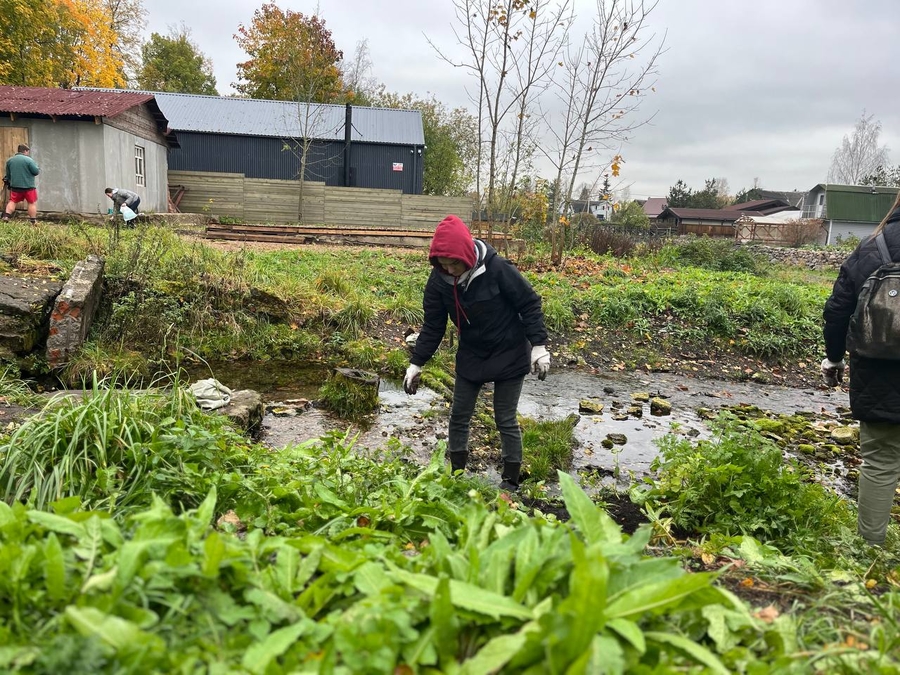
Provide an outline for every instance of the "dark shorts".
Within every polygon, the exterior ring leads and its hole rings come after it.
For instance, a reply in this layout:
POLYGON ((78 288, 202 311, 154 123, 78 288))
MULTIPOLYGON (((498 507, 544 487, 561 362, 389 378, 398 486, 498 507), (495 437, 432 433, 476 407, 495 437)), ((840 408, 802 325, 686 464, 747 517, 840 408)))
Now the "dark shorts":
POLYGON ((10 188, 10 201, 17 203, 24 201, 30 204, 35 204, 37 200, 37 192, 36 188, 24 189, 10 188))

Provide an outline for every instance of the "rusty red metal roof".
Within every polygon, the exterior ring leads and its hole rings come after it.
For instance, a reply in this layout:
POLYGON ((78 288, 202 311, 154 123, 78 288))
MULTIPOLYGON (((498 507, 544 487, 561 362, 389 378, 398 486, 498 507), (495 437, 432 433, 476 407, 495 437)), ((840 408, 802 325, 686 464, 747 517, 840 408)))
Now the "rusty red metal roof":
POLYGON ((152 100, 154 97, 150 94, 128 92, 114 93, 91 91, 77 91, 64 89, 12 86, 0 86, 0 112, 26 113, 63 116, 98 116, 113 117, 129 109, 152 100))
POLYGON ((165 136, 169 147, 180 147, 176 137, 169 127, 169 122, 160 109, 153 94, 118 90, 99 91, 17 86, 0 86, 0 113, 12 113, 24 115, 44 115, 58 117, 114 117, 132 108, 146 103, 161 133, 165 136))

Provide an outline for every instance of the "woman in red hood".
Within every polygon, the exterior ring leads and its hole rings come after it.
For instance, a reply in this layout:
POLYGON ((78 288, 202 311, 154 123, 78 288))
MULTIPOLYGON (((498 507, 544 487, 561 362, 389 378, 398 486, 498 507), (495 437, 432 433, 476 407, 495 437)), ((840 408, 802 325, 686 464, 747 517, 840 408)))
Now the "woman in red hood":
POLYGON ((448 317, 457 328, 459 339, 456 361, 456 373, 448 436, 448 454, 453 471, 464 469, 467 461, 469 429, 478 394, 485 383, 494 382, 494 414, 501 441, 501 455, 503 463, 501 489, 518 489, 522 452, 521 433, 517 418, 517 407, 525 375, 534 371, 542 381, 549 371, 550 359, 540 297, 509 260, 502 257, 487 243, 473 238, 467 226, 456 215, 448 215, 436 228, 429 254, 433 269, 424 289, 424 321, 404 379, 404 389, 409 395, 416 392, 423 367, 437 350, 444 336, 448 317))

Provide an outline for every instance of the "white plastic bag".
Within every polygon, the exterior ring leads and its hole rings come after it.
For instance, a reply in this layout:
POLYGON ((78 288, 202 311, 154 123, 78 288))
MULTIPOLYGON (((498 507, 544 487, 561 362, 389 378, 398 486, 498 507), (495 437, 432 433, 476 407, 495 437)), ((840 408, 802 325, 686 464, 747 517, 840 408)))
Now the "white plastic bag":
POLYGON ((189 389, 194 395, 198 405, 201 409, 208 410, 215 410, 228 404, 231 399, 232 391, 227 387, 213 378, 200 380, 192 384, 189 389))
POLYGON ((138 216, 129 206, 123 204, 120 208, 120 212, 121 212, 125 222, 129 222, 138 216))

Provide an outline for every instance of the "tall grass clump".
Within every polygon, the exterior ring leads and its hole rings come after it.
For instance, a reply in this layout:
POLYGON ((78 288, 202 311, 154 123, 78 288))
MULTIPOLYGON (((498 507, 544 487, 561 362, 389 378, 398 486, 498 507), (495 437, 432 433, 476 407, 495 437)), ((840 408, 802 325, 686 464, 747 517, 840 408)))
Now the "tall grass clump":
POLYGON ((62 498, 77 497, 86 508, 120 515, 150 505, 153 492, 185 508, 197 507, 219 474, 246 463, 246 453, 239 450, 245 444, 237 433, 229 429, 224 418, 205 415, 196 407, 192 394, 176 386, 170 391, 155 389, 136 391, 115 388, 113 381, 96 381, 85 394, 57 396, 42 411, 22 424, 0 448, 0 497, 9 504, 26 501, 34 508, 43 510, 62 498))
POLYGON ((355 335, 362 333, 376 318, 377 312, 371 301, 360 294, 352 293, 342 307, 331 314, 330 321, 338 330, 355 335))
POLYGON ((574 428, 579 419, 577 415, 570 415, 564 419, 539 421, 527 418, 521 418, 523 453, 523 465, 529 476, 529 481, 538 482, 556 478, 558 471, 567 471, 571 468, 575 444, 574 428))
POLYGON ((7 364, 0 369, 0 401, 28 407, 42 405, 46 400, 41 396, 30 388, 25 382, 20 379, 20 374, 17 368, 11 365, 7 364))
POLYGON ((575 315, 569 300, 557 294, 546 298, 542 303, 542 308, 546 327, 552 331, 563 333, 572 329, 575 324, 575 315))
POLYGON ((353 290, 353 286, 352 282, 343 271, 339 270, 328 269, 323 271, 314 281, 314 286, 319 292, 328 293, 342 297, 350 294, 353 290))
POLYGON ((13 221, 0 228, 0 250, 13 257, 25 257, 43 260, 65 261, 74 260, 85 256, 88 251, 87 242, 75 237, 72 228, 42 225, 36 227, 28 224, 13 221))
POLYGON ((424 312, 422 304, 422 292, 410 289, 403 289, 393 294, 387 301, 386 308, 393 320, 399 323, 415 327, 419 327, 424 322, 424 312))

